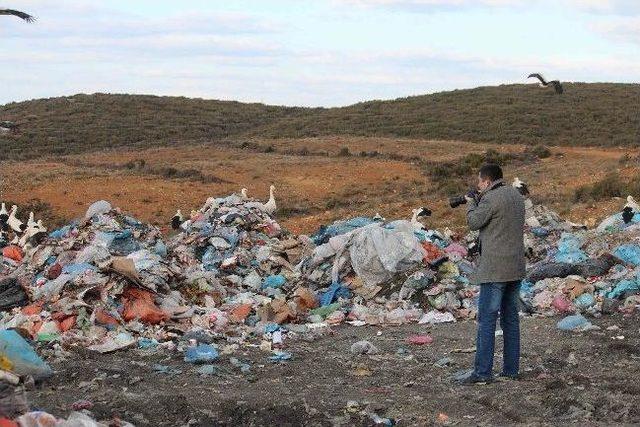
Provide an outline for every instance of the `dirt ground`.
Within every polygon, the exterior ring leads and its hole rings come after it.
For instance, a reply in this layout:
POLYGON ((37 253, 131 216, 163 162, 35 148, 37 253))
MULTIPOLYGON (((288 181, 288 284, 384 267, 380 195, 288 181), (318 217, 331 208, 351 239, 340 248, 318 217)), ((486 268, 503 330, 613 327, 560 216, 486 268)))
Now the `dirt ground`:
MULTIPOLYGON (((103 152, 35 161, 2 163, 3 183, 0 198, 21 203, 36 199, 49 203, 57 215, 69 220, 82 215, 93 201, 104 199, 143 220, 167 228, 171 216, 179 209, 186 214, 202 205, 207 197, 226 195, 246 187, 250 196, 263 200, 267 199, 269 184, 275 184, 279 209, 276 215, 280 223, 295 233, 311 233, 321 225, 338 219, 379 213, 390 219, 409 218, 414 207, 427 206, 435 212, 427 222, 432 227, 464 228, 464 209, 451 210, 445 196, 437 196, 422 163, 426 161, 451 161, 473 152, 478 153, 490 148, 503 152, 520 152, 524 147, 517 145, 501 146, 454 141, 412 140, 385 138, 349 138, 335 137, 286 140, 256 140, 250 149, 240 148, 239 144, 170 147, 137 151, 103 152), (169 167, 182 171, 196 171, 214 180, 203 182, 197 177, 164 176, 160 171, 169 167), (128 162, 141 160, 155 171, 130 169, 125 166, 128 162), (352 155, 340 157, 339 152, 345 146, 352 155), (378 153, 375 157, 362 157, 361 152, 378 153)), ((595 222, 621 206, 620 201, 613 200, 588 204, 574 204, 572 200, 575 189, 580 185, 592 183, 614 169, 628 175, 640 171, 638 161, 622 166, 619 161, 624 154, 636 159, 640 150, 559 147, 552 150, 555 155, 535 163, 505 168, 508 180, 516 176, 527 182, 537 201, 547 204, 571 220, 595 222)))
MULTIPOLYGON (((451 380, 451 375, 472 365, 473 353, 456 353, 455 349, 467 349, 474 344, 475 323, 467 322, 431 326, 409 325, 398 327, 342 326, 311 336, 300 335, 286 341, 286 350, 294 355, 289 362, 269 363, 268 354, 255 347, 243 346, 231 356, 221 355, 213 375, 202 376, 175 351, 135 349, 104 355, 73 348, 65 361, 49 355, 55 374, 49 381, 28 392, 32 405, 59 415, 68 414, 72 402, 88 398, 94 405, 91 413, 99 419, 121 418, 140 426, 284 425, 373 425, 372 418, 358 411, 375 412, 380 416, 392 418, 400 425, 553 425, 566 424, 585 425, 640 424, 640 390, 637 364, 640 357, 639 315, 626 318, 617 315, 593 320, 602 330, 579 333, 558 332, 555 318, 523 318, 522 379, 479 386, 457 386, 451 380), (380 350, 376 355, 355 356, 350 353, 350 344, 363 339, 371 341, 380 350), (417 333, 431 335, 435 340, 431 345, 418 346, 407 343, 407 337, 417 333), (228 362, 232 356, 248 361, 250 373, 242 373, 228 362), (433 364, 444 357, 451 358, 451 366, 438 367, 433 364), (154 370, 156 364, 168 366, 171 373, 161 373, 154 370), (358 402, 353 414, 346 409, 348 401, 358 402), (620 329, 607 330, 614 325, 620 329)), ((500 368, 502 338, 497 337, 496 369, 500 368)))

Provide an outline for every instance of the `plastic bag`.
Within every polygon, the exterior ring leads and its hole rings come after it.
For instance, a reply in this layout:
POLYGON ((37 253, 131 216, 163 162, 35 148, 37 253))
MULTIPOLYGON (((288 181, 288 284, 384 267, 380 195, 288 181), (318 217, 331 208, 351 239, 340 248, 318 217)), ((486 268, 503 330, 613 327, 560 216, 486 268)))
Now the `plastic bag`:
POLYGON ((154 302, 153 296, 150 292, 135 288, 128 287, 123 294, 124 306, 122 317, 125 321, 137 319, 144 323, 153 324, 157 324, 167 319, 168 317, 154 302))
POLYGON ((576 315, 568 316, 558 322, 557 325, 558 329, 565 331, 580 331, 587 330, 595 328, 593 324, 587 320, 584 316, 578 314, 576 315))
POLYGON ((53 374, 51 369, 36 353, 33 349, 18 333, 13 330, 0 330, 0 369, 6 370, 21 376, 28 375, 37 380, 49 377, 53 374))
POLYGON ((353 231, 354 230, 371 224, 375 222, 375 220, 371 218, 361 217, 357 217, 344 221, 338 221, 328 226, 321 226, 315 234, 311 236, 312 241, 317 245, 321 245, 328 242, 330 238, 353 231))
POLYGON ((323 293, 320 297, 320 306, 327 306, 331 304, 335 300, 338 298, 343 298, 347 299, 351 297, 351 293, 348 288, 345 287, 338 283, 333 283, 326 292, 323 293))
POLYGON ((270 288, 279 288, 283 286, 286 282, 286 278, 284 276, 280 275, 272 275, 265 278, 263 283, 262 286, 263 289, 270 288))
POLYGON ((10 246, 7 246, 2 249, 2 253, 3 257, 11 259, 18 262, 21 262, 23 258, 24 254, 21 248, 17 246, 13 245, 8 245, 10 246))
POLYGON ((555 257, 556 262, 570 263, 571 264, 580 262, 585 260, 589 257, 580 249, 582 243, 578 237, 572 234, 564 233, 561 237, 558 246, 558 251, 555 257))
POLYGON ((626 244, 618 247, 614 251, 613 255, 628 263, 632 264, 636 266, 640 265, 640 246, 633 244, 626 244))
POLYGON ((421 245, 412 233, 402 232, 384 229, 376 225, 371 225, 360 229, 354 235, 349 251, 352 268, 367 286, 373 286, 390 280, 396 273, 404 271, 414 266, 422 264, 425 254, 421 245))
POLYGON ((187 348, 186 355, 185 353, 184 361, 190 363, 205 363, 217 360, 219 357, 218 351, 212 346, 208 344, 199 344, 199 345, 192 347, 187 348))
POLYGON ((113 208, 109 202, 102 200, 93 203, 87 210, 85 215, 85 219, 89 219, 96 215, 108 213, 113 208))
POLYGON ((618 298, 622 296, 627 293, 640 293, 640 282, 637 277, 635 280, 623 280, 618 283, 613 290, 609 292, 606 296, 611 299, 618 298))

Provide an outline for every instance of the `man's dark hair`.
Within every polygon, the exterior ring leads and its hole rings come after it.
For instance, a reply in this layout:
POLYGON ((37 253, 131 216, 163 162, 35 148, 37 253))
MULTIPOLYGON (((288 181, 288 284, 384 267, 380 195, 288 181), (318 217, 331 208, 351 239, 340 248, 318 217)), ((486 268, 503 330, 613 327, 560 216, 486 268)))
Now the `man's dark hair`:
POLYGON ((479 173, 480 177, 484 179, 490 179, 492 182, 503 178, 503 173, 501 167, 498 165, 493 163, 489 163, 481 166, 479 173))

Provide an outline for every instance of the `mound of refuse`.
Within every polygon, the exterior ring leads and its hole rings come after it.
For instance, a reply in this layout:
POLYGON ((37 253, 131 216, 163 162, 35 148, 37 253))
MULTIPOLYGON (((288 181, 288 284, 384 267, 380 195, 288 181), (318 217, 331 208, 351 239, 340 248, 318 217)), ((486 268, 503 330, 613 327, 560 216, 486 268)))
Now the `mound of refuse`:
MULTIPOLYGON (((355 218, 324 226, 313 236, 296 236, 283 229, 260 203, 236 194, 221 198, 211 198, 180 225, 180 230, 167 240, 158 229, 127 215, 103 201, 92 204, 84 218, 52 232, 35 247, 27 247, 20 260, 4 256, 0 280, 0 329, 15 329, 35 341, 79 345, 102 353, 128 347, 174 346, 195 336, 199 342, 271 337, 280 325, 301 324, 293 329, 304 331, 347 322, 356 325, 448 322, 475 317, 478 287, 468 284, 475 262, 475 232, 462 236, 448 231, 427 230, 415 221, 385 221, 380 218, 355 218)), ((523 310, 540 315, 587 313, 594 315, 633 308, 640 298, 640 225, 610 220, 606 229, 585 230, 581 225, 565 221, 545 207, 528 203, 525 243, 530 266, 521 291, 523 310)))

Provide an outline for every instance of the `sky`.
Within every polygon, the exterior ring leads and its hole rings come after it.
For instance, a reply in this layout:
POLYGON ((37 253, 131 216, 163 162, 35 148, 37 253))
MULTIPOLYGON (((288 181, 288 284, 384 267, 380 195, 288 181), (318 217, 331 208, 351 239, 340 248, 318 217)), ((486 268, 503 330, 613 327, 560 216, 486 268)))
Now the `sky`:
POLYGON ((209 0, 109 0, 1 0, 0 7, 23 10, 38 17, 32 25, 11 16, 0 16, 0 104, 38 98, 100 92, 170 95, 300 106, 341 106, 374 99, 388 99, 479 86, 527 82, 527 74, 537 71, 554 80, 590 82, 638 82, 640 71, 640 0, 209 0))

